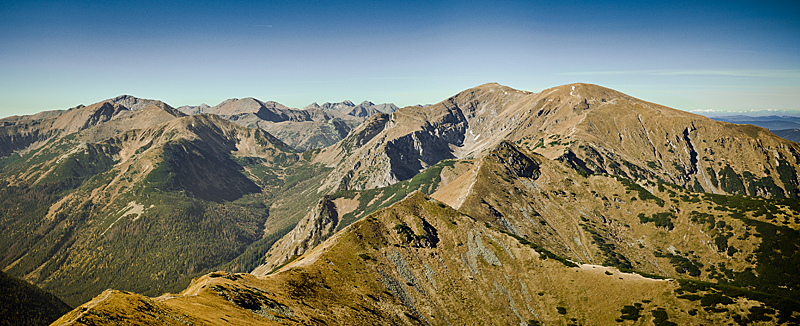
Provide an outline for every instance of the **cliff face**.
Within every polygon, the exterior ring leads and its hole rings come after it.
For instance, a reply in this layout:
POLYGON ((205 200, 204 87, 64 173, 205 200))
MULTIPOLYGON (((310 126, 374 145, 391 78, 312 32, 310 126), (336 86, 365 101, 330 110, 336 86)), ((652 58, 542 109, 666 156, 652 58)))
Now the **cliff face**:
POLYGON ((278 267, 302 255, 314 247, 334 234, 339 222, 339 218, 337 210, 334 203, 327 198, 323 197, 317 205, 301 220, 297 224, 289 233, 276 242, 272 246, 265 256, 265 262, 253 270, 252 274, 257 275, 266 275, 278 267))

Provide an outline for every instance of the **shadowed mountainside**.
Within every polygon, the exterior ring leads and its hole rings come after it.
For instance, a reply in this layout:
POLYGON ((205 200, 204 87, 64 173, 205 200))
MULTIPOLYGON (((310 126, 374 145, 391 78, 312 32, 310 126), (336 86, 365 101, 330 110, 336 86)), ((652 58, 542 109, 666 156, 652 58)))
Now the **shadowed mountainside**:
POLYGON ((0 295, 2 295, 2 300, 0 300, 0 319, 4 325, 48 325, 72 309, 72 308, 56 297, 23 280, 12 277, 3 272, 0 272, 0 295))

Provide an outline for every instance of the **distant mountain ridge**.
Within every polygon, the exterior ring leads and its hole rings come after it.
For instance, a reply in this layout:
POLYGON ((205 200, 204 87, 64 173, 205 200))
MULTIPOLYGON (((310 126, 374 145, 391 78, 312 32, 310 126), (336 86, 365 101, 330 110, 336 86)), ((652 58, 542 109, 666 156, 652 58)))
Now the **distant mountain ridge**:
POLYGON ((281 139, 292 147, 300 151, 317 148, 326 147, 344 138, 350 130, 359 124, 366 118, 376 113, 396 111, 397 107, 392 104, 384 104, 376 105, 368 101, 355 105, 349 101, 345 101, 338 103, 325 103, 321 106, 314 103, 300 110, 292 109, 273 101, 263 102, 254 98, 234 99, 224 101, 213 108, 205 104, 197 106, 182 106, 177 109, 189 115, 208 113, 215 114, 246 127, 261 128, 281 139))
POLYGON ((769 129, 773 133, 785 139, 800 143, 800 117, 796 116, 758 116, 736 115, 731 115, 729 116, 715 116, 711 119, 732 123, 741 124, 750 124, 769 129))
MULTIPOLYGON (((0 123, 3 127, 0 136, 0 157, 16 152, 24 153, 39 148, 48 142, 70 134, 112 121, 121 121, 149 107, 157 108, 152 112, 164 113, 172 117, 184 115, 165 103, 157 100, 150 100, 140 99, 125 95, 93 104, 88 106, 80 105, 65 111, 49 111, 33 115, 8 117, 0 119, 0 123)), ((128 126, 130 122, 120 123, 121 129, 142 127, 142 123, 147 124, 157 123, 164 120, 151 116, 146 119, 137 119, 140 123, 128 126)))
POLYGON ((791 129, 795 129, 800 128, 800 116, 779 116, 775 115, 765 116, 731 115, 726 115, 724 116, 712 116, 711 118, 715 120, 729 122, 729 123, 746 124, 751 124, 772 130, 791 129))
POLYGON ((321 105, 314 103, 303 108, 305 110, 320 109, 324 111, 338 111, 350 115, 358 117, 366 118, 377 113, 391 113, 399 109, 397 106, 391 103, 375 104, 369 101, 364 101, 358 105, 353 104, 350 100, 346 100, 338 103, 331 103, 327 102, 321 105))
POLYGON ((800 129, 784 129, 782 130, 772 130, 772 132, 781 137, 785 139, 790 140, 796 142, 800 142, 800 129))

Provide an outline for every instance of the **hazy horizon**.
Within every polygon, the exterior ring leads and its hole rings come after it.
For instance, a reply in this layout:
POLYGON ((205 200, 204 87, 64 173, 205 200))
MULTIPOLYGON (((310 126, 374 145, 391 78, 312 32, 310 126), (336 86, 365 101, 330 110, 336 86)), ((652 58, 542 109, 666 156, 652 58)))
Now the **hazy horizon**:
POLYGON ((511 1, 493 3, 444 1, 395 4, 355 1, 334 3, 245 1, 222 5, 176 1, 165 3, 24 2, 10 2, 0 10, 0 117, 86 105, 125 94, 164 101, 174 106, 207 104, 213 106, 229 98, 252 97, 300 109, 313 102, 368 101, 404 106, 435 103, 464 90, 490 81, 534 93, 550 87, 577 82, 599 84, 648 101, 695 113, 714 114, 707 110, 741 112, 775 110, 800 111, 800 10, 797 5, 781 2, 714 2, 694 3, 630 2, 580 2, 564 4, 511 1))

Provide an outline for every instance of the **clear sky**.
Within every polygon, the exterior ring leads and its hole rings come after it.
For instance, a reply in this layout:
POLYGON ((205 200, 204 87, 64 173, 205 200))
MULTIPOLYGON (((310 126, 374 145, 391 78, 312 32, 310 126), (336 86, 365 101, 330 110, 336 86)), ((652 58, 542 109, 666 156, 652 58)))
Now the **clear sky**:
POLYGON ((350 1, 228 1, 219 3, 199 1, 3 1, 0 5, 0 117, 93 103, 124 94, 162 100, 173 106, 206 104, 215 105, 226 99, 248 97, 277 101, 294 108, 317 102, 360 101, 392 102, 400 106, 435 103, 468 88, 492 81, 529 92, 573 82, 596 83, 650 101, 685 110, 800 110, 800 4, 796 1, 693 1, 689 2, 657 1, 616 2, 600 1, 420 1, 394 2, 350 1))

